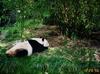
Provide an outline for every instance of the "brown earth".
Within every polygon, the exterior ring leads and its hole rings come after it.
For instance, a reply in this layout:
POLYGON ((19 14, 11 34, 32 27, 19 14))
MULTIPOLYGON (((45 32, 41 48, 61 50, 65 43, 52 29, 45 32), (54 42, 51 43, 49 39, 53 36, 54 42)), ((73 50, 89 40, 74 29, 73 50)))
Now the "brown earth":
POLYGON ((65 45, 65 46, 70 47, 76 46, 83 47, 98 48, 96 49, 100 48, 100 43, 98 41, 94 40, 89 40, 85 39, 77 40, 79 39, 74 40, 70 38, 67 37, 69 36, 65 36, 61 35, 61 34, 57 26, 52 26, 48 25, 50 26, 44 26, 40 28, 36 28, 33 30, 31 30, 31 34, 32 33, 34 37, 43 37, 47 39, 51 47, 57 47, 65 45))

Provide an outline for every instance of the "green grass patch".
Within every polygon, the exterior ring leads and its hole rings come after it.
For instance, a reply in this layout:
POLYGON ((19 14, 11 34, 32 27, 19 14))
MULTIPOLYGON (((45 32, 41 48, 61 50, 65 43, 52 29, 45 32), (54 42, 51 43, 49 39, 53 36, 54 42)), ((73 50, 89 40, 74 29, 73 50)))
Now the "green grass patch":
MULTIPOLYGON (((26 39, 26 38, 29 38, 32 37, 32 33, 31 33, 31 30, 33 30, 38 27, 38 28, 44 25, 41 24, 41 21, 38 20, 33 20, 31 19, 31 20, 18 21, 14 24, 12 26, 1 27, 0 30, 2 32, 2 35, 3 37, 1 39, 3 39, 3 41, 14 41, 14 40, 19 40, 19 39, 26 39)), ((34 36, 34 35, 33 36, 34 36)))
POLYGON ((47 50, 41 53, 36 53, 31 56, 27 57, 17 58, 19 57, 7 57, 5 54, 6 49, 4 48, 0 48, 1 51, 0 56, 0 74, 87 74, 89 73, 88 70, 87 71, 86 73, 86 69, 93 69, 94 68, 98 69, 100 68, 100 64, 95 61, 90 61, 92 60, 87 61, 83 60, 84 61, 80 61, 79 58, 80 57, 84 56, 84 55, 89 52, 86 51, 89 49, 84 48, 83 50, 83 48, 79 50, 80 49, 75 49, 71 50, 73 49, 60 48, 56 48, 47 50), (81 53, 82 52, 84 53, 81 53))

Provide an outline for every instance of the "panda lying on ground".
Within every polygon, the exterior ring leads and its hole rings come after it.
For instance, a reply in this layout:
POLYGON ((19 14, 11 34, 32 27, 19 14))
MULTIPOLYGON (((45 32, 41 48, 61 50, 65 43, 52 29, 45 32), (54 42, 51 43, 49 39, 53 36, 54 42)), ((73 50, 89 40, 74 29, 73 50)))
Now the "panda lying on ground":
POLYGON ((6 51, 6 54, 9 56, 15 56, 20 57, 25 56, 29 56, 36 52, 41 52, 45 50, 46 49, 48 49, 49 44, 47 40, 43 38, 34 38, 30 39, 26 41, 17 43, 10 49, 6 51))

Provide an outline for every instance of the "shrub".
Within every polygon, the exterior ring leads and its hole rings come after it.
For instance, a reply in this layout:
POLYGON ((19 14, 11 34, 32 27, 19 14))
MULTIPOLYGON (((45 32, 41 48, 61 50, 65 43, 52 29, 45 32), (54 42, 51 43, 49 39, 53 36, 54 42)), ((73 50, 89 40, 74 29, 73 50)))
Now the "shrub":
POLYGON ((52 12, 55 17, 51 18, 52 14, 48 19, 48 20, 52 19, 56 19, 57 23, 55 24, 59 26, 59 28, 63 34, 67 34, 70 35, 75 34, 81 37, 87 37, 93 33, 91 32, 98 31, 99 31, 100 28, 99 23, 100 23, 99 20, 99 11, 100 13, 99 9, 100 5, 98 0, 77 0, 79 1, 73 0, 66 0, 60 1, 62 0, 58 0, 54 1, 53 5, 51 1, 51 5, 52 7, 51 10, 51 14, 52 12))

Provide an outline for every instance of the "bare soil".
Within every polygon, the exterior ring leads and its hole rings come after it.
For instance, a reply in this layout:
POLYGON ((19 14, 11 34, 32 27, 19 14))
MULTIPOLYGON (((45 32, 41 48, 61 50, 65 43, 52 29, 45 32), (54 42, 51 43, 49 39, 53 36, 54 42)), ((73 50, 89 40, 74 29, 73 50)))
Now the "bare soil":
POLYGON ((35 28, 34 31, 33 29, 31 33, 35 34, 34 35, 34 37, 43 37, 47 39, 48 40, 51 47, 56 47, 63 46, 65 43, 65 46, 70 47, 76 46, 83 47, 87 47, 100 49, 100 42, 96 40, 89 40, 85 39, 77 40, 79 39, 75 40, 74 40, 70 38, 67 37, 69 36, 63 36, 60 32, 57 26, 52 26, 48 25, 50 26, 46 25, 40 28, 35 28), (67 41, 67 43, 64 42, 67 41))

